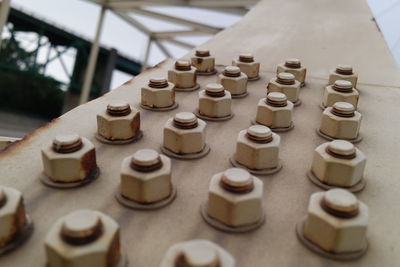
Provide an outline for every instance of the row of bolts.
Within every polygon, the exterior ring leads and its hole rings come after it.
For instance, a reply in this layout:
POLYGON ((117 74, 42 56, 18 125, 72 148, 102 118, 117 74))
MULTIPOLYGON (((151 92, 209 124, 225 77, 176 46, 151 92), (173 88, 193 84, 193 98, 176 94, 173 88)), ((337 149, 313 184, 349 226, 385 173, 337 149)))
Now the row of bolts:
MULTIPOLYGON (((46 239, 46 252, 52 251, 52 233, 61 231, 61 235, 56 235, 69 245, 79 245, 93 243, 98 237, 99 233, 105 234, 107 223, 103 221, 113 220, 100 212, 88 210, 79 210, 68 215, 60 220, 53 228, 46 239)), ((232 163, 247 170, 233 168, 217 175, 218 184, 228 192, 233 194, 239 198, 241 194, 245 194, 253 191, 256 183, 262 185, 262 181, 247 172, 261 173, 257 170, 244 166, 234 158, 232 163)), ((207 251, 209 264, 203 266, 215 266, 209 265, 222 260, 235 264, 232 256, 217 245, 211 242, 203 240, 196 240, 177 244, 173 248, 180 246, 180 250, 187 250, 182 259, 187 266, 198 266, 189 262, 198 260, 198 251, 207 251), (226 256, 221 258, 222 253, 226 256)), ((155 172, 164 167, 160 155, 155 150, 146 149, 137 151, 127 162, 132 169, 132 175, 142 172, 146 173, 155 172)), ((209 212, 213 212, 209 205, 205 205, 202 215, 207 222, 220 230, 236 232, 253 230, 263 223, 262 209, 260 205, 260 215, 241 226, 233 226, 224 223, 224 219, 218 220, 219 215, 210 216, 209 212)), ((52 150, 65 155, 79 151, 83 146, 82 138, 76 135, 57 136, 52 145, 52 150)), ((15 244, 26 238, 32 230, 32 222, 27 214, 21 223, 20 232, 13 233, 12 237, 2 238, 1 251, 7 252, 15 248, 15 244)), ((301 67, 300 61, 296 59, 290 59, 284 65, 288 68, 292 68, 295 75, 285 72, 281 72, 277 75, 276 82, 283 84, 290 85, 295 77, 301 77, 297 90, 305 81, 305 68, 301 69, 304 75, 295 71, 301 67)), ((273 134, 267 126, 255 125, 246 130, 246 136, 261 147, 272 141, 273 134)), ((86 176, 70 183, 70 187, 66 182, 51 176, 51 172, 47 172, 42 181, 48 185, 62 188, 79 186, 85 184, 90 175, 95 176, 93 169, 97 168, 96 162, 94 161, 86 176)), ((333 197, 326 197, 324 206, 336 213, 341 207, 337 207, 343 199, 352 199, 349 195, 354 196, 350 192, 339 189, 330 189, 328 195, 333 197), (334 197, 342 196, 342 200, 338 200, 334 197)), ((198 120, 192 113, 182 112, 175 115, 173 120, 174 126, 180 129, 192 129, 198 127, 198 120)), ((332 154, 341 157, 349 151, 355 151, 354 145, 346 141, 332 141, 326 150, 332 154)), ((123 204, 131 208, 146 209, 146 207, 160 208, 162 205, 156 205, 160 200, 144 204, 128 198, 117 190, 117 199, 123 204)), ((11 203, 14 197, 21 193, 9 187, 0 187, 0 207, 5 208, 7 202, 11 203)), ((108 105, 108 114, 121 117, 129 115, 131 110, 129 105, 108 105)), ((245 54, 239 57, 240 63, 256 65, 256 72, 252 74, 253 80, 258 77, 259 63, 254 64, 253 56, 245 54)), ((208 96, 217 98, 223 96, 222 92, 229 89, 214 84, 209 86, 208 96)), ((269 93, 270 97, 265 100, 269 104, 279 106, 283 99, 286 103, 286 95, 269 93)), ((197 58, 213 58, 207 50, 198 50, 191 64, 198 62, 197 67, 201 70, 201 62, 197 58)), ((337 80, 333 87, 339 91, 346 93, 350 92, 348 84, 342 80, 337 80)), ((338 74, 345 75, 353 74, 351 68, 346 66, 339 66, 336 70, 338 74)), ((238 72, 234 67, 227 67, 223 73, 228 77, 238 77, 229 73, 238 72)), ((169 189, 166 202, 162 196, 163 206, 168 204, 176 196, 171 196, 173 190, 169 189)), ((169 156, 183 159, 187 156, 167 149, 169 156)), ((270 174, 280 170, 277 165, 266 170, 266 174, 270 174)), ((198 151, 193 153, 199 157, 204 156, 208 154, 198 151)), ((157 85, 160 79, 154 79, 149 82, 150 88, 156 80, 157 85)), ((332 113, 341 111, 340 102, 337 109, 333 108, 332 113)), ((120 253, 116 253, 115 262, 121 260, 120 253)), ((48 258, 49 266, 58 266, 56 262, 52 265, 51 259, 48 258)), ((176 69, 182 70, 182 61, 176 69)), ((169 257, 167 252, 166 259, 162 262, 167 262, 169 257)), ((109 144, 116 140, 108 139, 109 144)), ((213 67, 209 73, 215 73, 213 67)), ((169 175, 166 179, 170 181, 170 169, 169 175)), ((169 161, 167 157, 163 156, 164 160, 169 161)), ((9 233, 1 233, 2 237, 9 233)), ((107 139, 101 136, 99 140, 107 139)), ((352 90, 356 86, 351 85, 352 90)), ((23 201, 19 203, 23 206, 23 201)))

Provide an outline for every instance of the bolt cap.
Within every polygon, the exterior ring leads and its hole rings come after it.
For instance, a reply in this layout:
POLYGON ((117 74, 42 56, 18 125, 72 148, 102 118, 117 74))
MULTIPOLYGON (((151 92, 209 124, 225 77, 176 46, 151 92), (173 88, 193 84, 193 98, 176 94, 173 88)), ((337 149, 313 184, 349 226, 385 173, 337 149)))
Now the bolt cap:
POLYGON ((191 68, 191 62, 190 62, 186 60, 177 60, 175 63, 175 68, 178 70, 190 70, 191 68))
POLYGON ((196 56, 201 56, 203 57, 210 56, 210 51, 207 49, 197 49, 196 52, 196 56))
POLYGON ((162 77, 154 77, 150 79, 150 81, 151 83, 160 84, 167 82, 166 78, 162 77))
POLYGON ((267 95, 267 97, 268 99, 274 102, 286 102, 287 100, 287 96, 285 94, 278 92, 272 92, 267 95))
POLYGON ((355 110, 354 107, 351 103, 345 102, 336 102, 333 106, 333 108, 337 113, 346 115, 349 114, 353 114, 355 110))
POLYGON ((58 152, 73 152, 79 150, 82 146, 82 141, 81 137, 77 134, 70 134, 68 135, 58 135, 53 141, 53 149, 58 152))
POLYGON ((206 89, 207 92, 215 93, 219 93, 224 91, 224 87, 221 84, 217 83, 209 83, 211 84, 207 84, 206 89))
POLYGON ((340 88, 343 89, 351 89, 353 87, 351 82, 350 81, 342 80, 336 80, 334 83, 334 87, 340 88))
POLYGON ((254 138, 262 140, 266 139, 270 139, 272 136, 272 131, 268 127, 261 125, 252 125, 254 126, 250 126, 247 130, 247 134, 251 136, 252 137, 256 137, 254 138))
POLYGON ((296 65, 300 66, 301 64, 300 60, 296 58, 288 58, 285 63, 288 65, 289 65, 298 66, 296 65))
POLYGON ((191 112, 179 112, 174 116, 174 120, 179 123, 186 124, 191 124, 197 121, 197 117, 191 112))
POLYGON ((166 78, 164 77, 154 77, 150 79, 148 84, 150 87, 157 88, 161 88, 166 87, 168 86, 168 82, 166 78))
POLYGON ((356 151, 355 146, 351 143, 347 141, 343 140, 334 140, 329 143, 327 148, 328 148, 329 151, 335 154, 343 156, 350 156, 356 153, 356 151))
POLYGON ((251 174, 247 171, 243 169, 239 168, 230 168, 223 172, 223 174, 221 180, 224 184, 230 187, 237 188, 247 187, 253 185, 253 178, 251 174))
POLYGON ((139 150, 133 154, 132 159, 132 163, 136 165, 145 167, 152 166, 160 162, 160 156, 158 152, 152 149, 141 149, 139 150))
POLYGON ((107 109, 114 111, 120 111, 128 109, 130 107, 128 103, 119 101, 115 101, 113 102, 109 104, 108 103, 107 109))
POLYGON ((343 72, 350 72, 350 74, 353 70, 352 66, 343 64, 339 64, 338 66, 337 64, 336 70, 343 72))
POLYGON ((114 101, 107 105, 107 112, 111 115, 121 116, 128 115, 131 111, 130 105, 128 103, 121 101, 114 101))
POLYGON ((243 62, 253 62, 254 60, 254 56, 252 54, 248 53, 243 53, 239 55, 239 60, 243 62))
POLYGON ((325 192, 323 200, 324 201, 324 205, 331 210, 342 213, 354 213, 358 211, 358 209, 359 203, 357 198, 352 193, 347 190, 343 189, 332 189, 325 192))
POLYGON ((240 68, 236 66, 228 66, 226 67, 225 68, 225 73, 230 74, 240 74, 240 68))
POLYGON ((278 74, 278 80, 283 81, 289 81, 287 82, 293 81, 295 80, 295 76, 293 74, 286 72, 282 72, 278 74))
POLYGON ((207 245, 203 243, 192 243, 183 247, 182 250, 184 266, 191 267, 215 267, 219 266, 219 257, 218 253, 215 248, 207 245))
POLYGON ((67 215, 63 223, 61 231, 62 231, 62 235, 71 239, 80 239, 89 238, 95 235, 98 231, 102 224, 100 218, 98 214, 92 211, 88 210, 79 210, 67 215))

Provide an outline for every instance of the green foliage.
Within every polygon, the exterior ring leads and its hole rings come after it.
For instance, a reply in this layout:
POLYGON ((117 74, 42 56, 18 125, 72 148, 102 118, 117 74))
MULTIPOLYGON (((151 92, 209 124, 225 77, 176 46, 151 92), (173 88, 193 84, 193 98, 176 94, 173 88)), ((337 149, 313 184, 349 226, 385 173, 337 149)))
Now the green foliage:
POLYGON ((65 93, 60 89, 61 83, 49 77, 47 77, 39 73, 42 66, 35 64, 35 57, 34 52, 25 51, 15 39, 11 38, 7 40, 3 40, 0 55, 0 107, 9 108, 27 112, 45 117, 51 119, 59 116, 62 110, 65 93))

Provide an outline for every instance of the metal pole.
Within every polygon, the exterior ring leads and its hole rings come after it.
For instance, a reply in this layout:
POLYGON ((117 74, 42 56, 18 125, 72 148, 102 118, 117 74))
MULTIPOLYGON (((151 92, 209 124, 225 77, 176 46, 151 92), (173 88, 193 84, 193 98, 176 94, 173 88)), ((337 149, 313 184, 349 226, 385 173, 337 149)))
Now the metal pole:
POLYGON ((98 56, 99 48, 99 41, 102 29, 106 8, 103 6, 101 10, 97 25, 96 33, 95 38, 92 45, 89 58, 89 61, 86 69, 84 81, 80 98, 80 104, 85 104, 88 100, 94 74, 98 56))
POLYGON ((0 5, 0 48, 1 50, 2 39, 2 35, 3 29, 7 21, 8 16, 10 7, 10 1, 12 0, 1 0, 0 5))
POLYGON ((148 65, 148 61, 151 48, 152 41, 152 37, 149 37, 148 40, 147 47, 146 45, 145 55, 143 60, 142 67, 141 71, 143 72, 147 67, 148 65))

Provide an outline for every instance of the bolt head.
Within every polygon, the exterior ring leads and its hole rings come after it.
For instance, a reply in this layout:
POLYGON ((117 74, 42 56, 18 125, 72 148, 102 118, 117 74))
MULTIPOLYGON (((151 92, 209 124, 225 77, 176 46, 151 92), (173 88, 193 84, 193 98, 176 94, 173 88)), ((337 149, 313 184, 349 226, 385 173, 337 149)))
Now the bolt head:
POLYGON ((152 149, 141 149, 134 153, 132 157, 132 163, 134 163, 136 165, 145 167, 150 166, 152 166, 160 162, 160 156, 158 152, 152 149))
POLYGON ((355 195, 348 191, 349 190, 341 189, 332 189, 325 192, 323 202, 328 208, 333 210, 335 211, 347 213, 352 213, 358 210, 359 202, 355 195))

